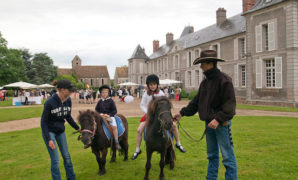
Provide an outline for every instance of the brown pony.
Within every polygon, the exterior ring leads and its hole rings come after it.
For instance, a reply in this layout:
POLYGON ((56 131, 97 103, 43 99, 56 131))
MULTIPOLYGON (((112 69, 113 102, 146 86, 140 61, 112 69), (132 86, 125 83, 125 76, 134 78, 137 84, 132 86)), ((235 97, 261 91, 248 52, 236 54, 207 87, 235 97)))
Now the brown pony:
MULTIPOLYGON (((99 175, 103 175, 107 172, 105 168, 107 151, 111 144, 104 132, 103 125, 104 121, 102 117, 96 112, 89 110, 82 112, 80 111, 78 116, 79 124, 81 125, 82 133, 77 139, 82 141, 85 149, 91 146, 92 150, 96 157, 99 167, 99 175)), ((120 114, 116 114, 121 119, 123 123, 125 128, 125 132, 119 137, 119 143, 121 147, 121 154, 125 153, 124 154, 124 161, 127 161, 128 155, 128 124, 126 118, 120 114)), ((112 157, 110 162, 115 162, 116 156, 116 147, 112 145, 112 157)))
POLYGON ((149 173, 151 166, 151 162, 152 152, 157 151, 160 155, 160 163, 159 161, 160 169, 160 173, 159 178, 164 180, 164 175, 163 171, 164 165, 170 163, 170 169, 174 168, 175 153, 173 147, 172 140, 167 131, 171 129, 173 123, 172 120, 172 116, 171 111, 172 105, 168 98, 163 96, 161 97, 154 97, 153 95, 153 100, 149 103, 148 110, 146 117, 146 124, 147 122, 145 134, 146 146, 147 159, 146 166, 146 173, 144 178, 145 180, 149 179, 149 173))

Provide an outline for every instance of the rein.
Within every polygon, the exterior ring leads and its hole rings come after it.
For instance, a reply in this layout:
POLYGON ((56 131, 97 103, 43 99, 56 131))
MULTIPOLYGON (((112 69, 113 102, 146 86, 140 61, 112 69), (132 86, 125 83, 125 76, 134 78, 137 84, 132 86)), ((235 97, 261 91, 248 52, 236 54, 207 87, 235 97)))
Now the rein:
POLYGON ((178 122, 178 130, 179 128, 180 127, 184 133, 181 133, 185 138, 186 139, 189 141, 196 142, 198 143, 199 142, 203 139, 206 134, 207 126, 205 129, 200 139, 199 140, 194 138, 184 129, 179 121, 178 122))

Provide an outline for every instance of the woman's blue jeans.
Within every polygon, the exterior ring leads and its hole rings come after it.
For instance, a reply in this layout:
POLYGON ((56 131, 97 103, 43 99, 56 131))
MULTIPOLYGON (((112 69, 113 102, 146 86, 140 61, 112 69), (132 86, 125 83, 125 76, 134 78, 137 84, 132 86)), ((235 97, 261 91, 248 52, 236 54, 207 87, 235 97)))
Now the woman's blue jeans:
POLYGON ((62 133, 57 135, 57 134, 50 132, 50 138, 54 143, 56 147, 53 151, 48 145, 48 143, 45 139, 44 135, 43 134, 43 138, 45 142, 47 148, 51 159, 51 169, 52 179, 55 180, 61 180, 61 176, 59 168, 59 154, 57 144, 58 144, 60 152, 61 152, 63 158, 64 164, 64 166, 66 173, 67 180, 73 180, 75 179, 75 175, 72 164, 70 155, 68 149, 67 141, 66 139, 65 132, 62 133))
POLYGON ((222 162, 226 169, 225 175, 225 179, 228 180, 236 180, 237 178, 237 167, 235 155, 234 156, 233 144, 230 126, 231 128, 231 122, 230 120, 228 126, 224 126, 220 125, 215 130, 208 127, 208 124, 206 123, 207 130, 206 131, 207 153, 207 157, 209 161, 206 180, 216 180, 218 175, 219 161, 219 148, 220 148, 222 156, 222 162))

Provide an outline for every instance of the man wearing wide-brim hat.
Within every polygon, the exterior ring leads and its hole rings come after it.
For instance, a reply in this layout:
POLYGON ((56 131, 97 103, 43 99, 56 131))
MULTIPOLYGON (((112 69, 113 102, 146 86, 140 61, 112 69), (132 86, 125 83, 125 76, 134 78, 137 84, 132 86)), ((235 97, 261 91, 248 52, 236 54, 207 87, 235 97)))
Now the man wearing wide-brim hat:
POLYGON ((193 100, 185 107, 181 109, 180 113, 173 117, 179 120, 182 116, 191 116, 198 112, 201 120, 205 121, 206 125, 207 157, 209 161, 206 179, 217 179, 219 163, 219 151, 218 147, 220 147, 222 156, 222 161, 226 169, 225 179, 237 179, 237 168, 235 154, 234 156, 233 143, 231 133, 231 121, 235 113, 236 102, 234 90, 231 78, 226 74, 221 72, 217 67, 217 62, 224 62, 224 60, 217 57, 217 52, 213 50, 206 50, 201 52, 200 57, 195 60, 193 64, 195 65, 200 64, 203 71, 206 77, 201 83, 197 94, 193 100))

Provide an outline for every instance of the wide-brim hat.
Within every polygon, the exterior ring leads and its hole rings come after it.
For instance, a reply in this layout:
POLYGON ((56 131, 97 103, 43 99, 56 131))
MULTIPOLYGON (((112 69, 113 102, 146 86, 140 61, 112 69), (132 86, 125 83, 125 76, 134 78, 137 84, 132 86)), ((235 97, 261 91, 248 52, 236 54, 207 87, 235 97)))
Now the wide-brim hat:
POLYGON ((213 62, 224 62, 225 60, 218 58, 217 57, 217 52, 214 50, 205 50, 200 53, 200 57, 194 60, 193 65, 200 64, 198 63, 213 62))

